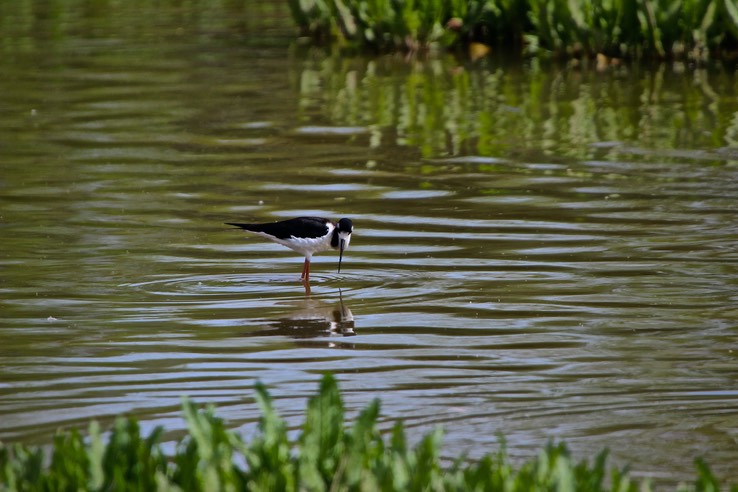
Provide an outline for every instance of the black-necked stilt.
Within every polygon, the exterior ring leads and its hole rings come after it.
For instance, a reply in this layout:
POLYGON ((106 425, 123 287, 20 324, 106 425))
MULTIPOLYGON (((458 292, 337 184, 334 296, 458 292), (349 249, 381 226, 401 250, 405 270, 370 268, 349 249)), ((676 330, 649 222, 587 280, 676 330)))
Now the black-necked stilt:
POLYGON ((316 217, 299 217, 278 222, 257 224, 239 223, 225 223, 260 235, 285 246, 305 256, 305 260, 301 278, 305 282, 309 281, 310 260, 315 253, 332 248, 339 249, 339 259, 338 272, 340 272, 343 251, 348 248, 353 230, 353 225, 351 219, 343 218, 336 223, 324 218, 316 217))

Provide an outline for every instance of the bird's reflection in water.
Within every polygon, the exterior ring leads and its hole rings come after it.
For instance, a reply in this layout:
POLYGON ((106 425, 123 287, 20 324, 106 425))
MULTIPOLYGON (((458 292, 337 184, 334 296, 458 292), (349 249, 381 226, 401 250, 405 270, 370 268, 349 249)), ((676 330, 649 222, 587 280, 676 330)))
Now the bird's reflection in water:
POLYGON ((307 297, 293 304, 294 309, 289 315, 268 322, 266 328, 248 333, 248 336, 286 336, 299 339, 329 336, 356 336, 354 318, 352 312, 343 302, 342 297, 339 297, 339 301, 335 304, 330 304, 313 298, 307 297))

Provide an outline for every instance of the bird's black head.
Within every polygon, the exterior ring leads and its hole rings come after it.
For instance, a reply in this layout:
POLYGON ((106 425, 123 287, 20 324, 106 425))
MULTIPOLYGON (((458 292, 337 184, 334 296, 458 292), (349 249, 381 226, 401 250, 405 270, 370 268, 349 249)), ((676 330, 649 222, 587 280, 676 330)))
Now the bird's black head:
POLYGON ((343 218, 339 220, 337 225, 337 229, 339 233, 352 233, 353 229, 353 225, 351 220, 347 218, 343 218))
POLYGON ((347 218, 341 218, 338 222, 334 232, 332 243, 332 247, 339 247, 339 261, 338 272, 340 273, 343 251, 348 248, 353 230, 353 225, 351 220, 347 218))

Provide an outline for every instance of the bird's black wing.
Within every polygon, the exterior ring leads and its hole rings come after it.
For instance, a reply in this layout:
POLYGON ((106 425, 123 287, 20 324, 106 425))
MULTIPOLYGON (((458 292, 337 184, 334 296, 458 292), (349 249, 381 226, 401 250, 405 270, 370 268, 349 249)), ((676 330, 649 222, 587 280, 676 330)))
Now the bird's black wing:
POLYGON ((231 223, 225 223, 228 225, 232 225, 248 231, 264 233, 279 239, 288 239, 292 237, 315 238, 324 236, 328 233, 329 229, 327 225, 329 221, 326 219, 318 217, 301 217, 278 222, 257 224, 231 223))

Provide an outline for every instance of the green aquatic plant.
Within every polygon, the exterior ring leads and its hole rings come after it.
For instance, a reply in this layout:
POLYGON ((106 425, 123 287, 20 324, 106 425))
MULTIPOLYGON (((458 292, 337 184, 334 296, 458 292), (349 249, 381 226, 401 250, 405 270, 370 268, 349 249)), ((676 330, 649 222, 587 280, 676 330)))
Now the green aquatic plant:
MULTIPOLYGON (((376 399, 358 415, 350 426, 346 426, 344 408, 335 378, 328 375, 322 379, 318 393, 309 400, 301 433, 296 442, 289 440, 286 422, 276 413, 267 389, 259 383, 256 389, 256 401, 262 413, 257 434, 248 442, 216 416, 212 405, 200 410, 189 400, 182 401, 188 434, 178 442, 173 456, 165 456, 161 446, 162 428, 157 428, 147 437, 142 436, 139 424, 132 418, 118 418, 104 443, 99 425, 92 423, 87 438, 76 430, 61 432, 55 437, 49 458, 41 447, 29 447, 19 444, 0 444, 0 490, 18 491, 81 490, 294 491, 411 491, 415 490, 454 491, 593 491, 608 490, 626 492, 650 490, 648 482, 640 483, 630 478, 625 470, 614 468, 608 472, 605 452, 600 453, 593 462, 575 462, 564 444, 548 444, 537 457, 517 466, 512 465, 503 446, 495 452, 475 461, 461 457, 448 466, 441 459, 442 431, 434 430, 414 446, 409 446, 402 423, 396 423, 387 437, 378 430, 380 403, 376 399)), ((684 490, 719 491, 719 483, 705 463, 697 461, 697 476, 693 488, 684 490)))
POLYGON ((710 51, 716 51, 722 47, 735 49, 738 31, 738 8, 733 0, 650 0, 646 1, 624 0, 569 1, 565 0, 530 0, 531 31, 526 34, 534 46, 558 53, 574 54, 581 52, 586 54, 603 53, 610 56, 663 58, 684 56, 696 60, 705 60, 710 51))
POLYGON ((290 11, 294 20, 304 35, 320 40, 333 39, 344 45, 383 51, 400 48, 412 51, 437 45, 451 46, 463 31, 459 30, 447 29, 445 24, 452 18, 464 19, 469 23, 475 23, 483 8, 484 2, 471 2, 454 0, 289 0, 290 11))
POLYGON ((361 49, 386 51, 399 49, 412 51, 437 46, 457 46, 477 43, 536 54, 591 56, 598 54, 609 57, 653 58, 682 57, 700 61, 705 60, 711 52, 726 51, 734 53, 738 48, 738 6, 734 0, 289 0, 292 17, 304 35, 323 41, 335 39, 341 45, 361 49))

